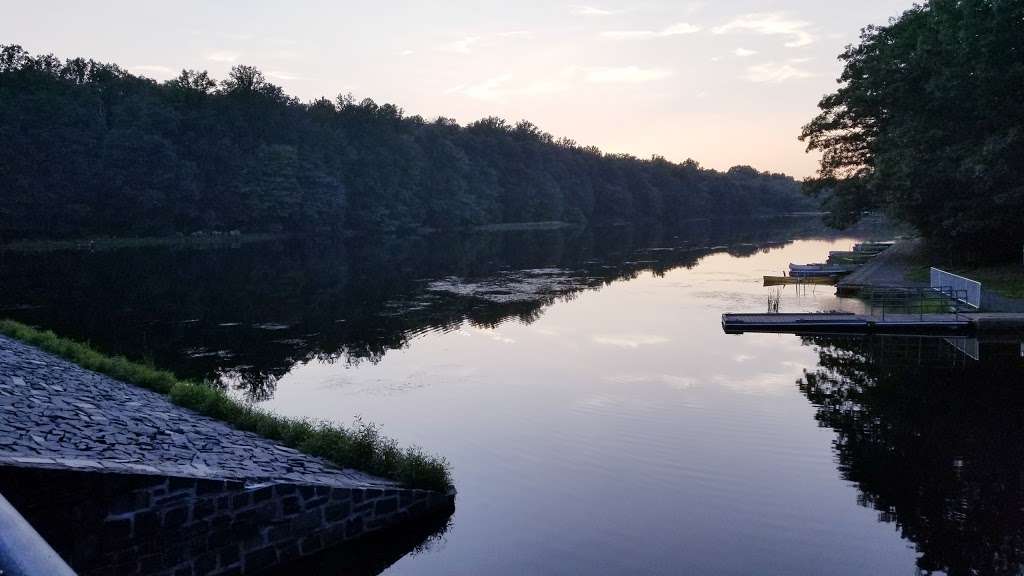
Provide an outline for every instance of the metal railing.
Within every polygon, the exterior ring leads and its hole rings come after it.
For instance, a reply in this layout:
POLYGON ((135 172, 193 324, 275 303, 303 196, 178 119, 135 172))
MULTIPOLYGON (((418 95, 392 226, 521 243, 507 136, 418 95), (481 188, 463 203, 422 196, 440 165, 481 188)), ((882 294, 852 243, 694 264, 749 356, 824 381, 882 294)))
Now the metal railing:
POLYGON ((922 321, 926 314, 945 313, 951 313, 958 319, 967 298, 966 291, 952 286, 937 286, 933 287, 892 287, 872 288, 865 291, 871 315, 879 315, 884 319, 887 314, 894 314, 917 315, 922 321))
POLYGON ((941 286, 949 286, 964 294, 960 301, 976 309, 980 308, 982 304, 982 284, 977 281, 944 271, 933 267, 930 270, 930 284, 932 287, 941 286))

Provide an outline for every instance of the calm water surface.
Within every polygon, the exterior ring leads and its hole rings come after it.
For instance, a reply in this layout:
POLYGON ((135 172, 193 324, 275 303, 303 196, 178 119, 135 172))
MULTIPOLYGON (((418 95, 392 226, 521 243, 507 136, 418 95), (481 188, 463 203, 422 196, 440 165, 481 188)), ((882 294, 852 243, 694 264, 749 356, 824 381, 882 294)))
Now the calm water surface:
MULTIPOLYGON (((787 248, 742 259, 723 254, 708 255, 695 268, 649 273, 552 305, 532 324, 511 320, 489 329, 465 324, 418 336, 407 348, 389 353, 379 363, 348 367, 315 362, 297 366, 280 381, 270 407, 283 414, 345 419, 358 413, 399 438, 438 450, 453 462, 459 489, 456 517, 444 543, 393 566, 392 574, 497 573, 607 573, 829 574, 907 573, 915 554, 891 524, 878 524, 877 513, 858 505, 856 488, 838 477, 831 433, 814 422, 815 410, 795 386, 804 369, 814 369, 818 356, 796 337, 771 335, 727 336, 719 326, 723 310, 763 310, 767 299, 759 277, 784 269, 790 261, 810 261, 850 241, 800 241, 787 248)), ((825 290, 801 297, 789 292, 783 309, 810 310, 843 306, 825 290)))
MULTIPOLYGON (((821 261, 829 250, 844 249, 868 233, 840 237, 793 222, 772 227, 713 226, 674 232, 554 231, 323 246, 267 246, 201 251, 184 250, 3 256, 10 280, 0 293, 7 314, 93 340, 110 349, 155 359, 186 374, 212 377, 281 414, 350 423, 357 416, 376 423, 403 444, 416 444, 449 458, 460 494, 448 529, 385 569, 385 574, 811 574, 1018 573, 1024 546, 1024 417, 1019 340, 952 345, 942 339, 805 338, 789 335, 724 335, 719 322, 724 311, 764 311, 769 293, 759 280, 796 262, 821 261), (58 276, 73 290, 47 289, 58 276)), ((836 299, 828 287, 783 291, 781 311, 860 310, 857 301, 836 299)))

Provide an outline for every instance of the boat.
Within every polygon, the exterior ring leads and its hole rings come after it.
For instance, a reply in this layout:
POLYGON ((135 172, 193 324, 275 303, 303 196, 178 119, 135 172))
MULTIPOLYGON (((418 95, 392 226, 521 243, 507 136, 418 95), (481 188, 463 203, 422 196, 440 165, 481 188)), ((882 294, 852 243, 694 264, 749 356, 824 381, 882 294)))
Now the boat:
POLYGON ((826 264, 816 263, 803 265, 797 264, 789 264, 790 276, 797 277, 827 276, 842 275, 854 272, 855 266, 843 266, 832 264, 826 264))
POLYGON ((869 261, 875 257, 877 253, 867 252, 831 251, 829 255, 827 262, 832 265, 837 264, 863 264, 869 261))
POLYGON ((834 285, 837 281, 837 276, 764 276, 764 286, 799 285, 834 285))
POLYGON ((830 251, 828 256, 838 258, 847 258, 864 260, 868 260, 875 257, 877 254, 873 252, 843 251, 830 251))
POLYGON ((862 242, 854 245, 853 250, 854 252, 869 253, 879 253, 893 246, 894 242, 862 242))

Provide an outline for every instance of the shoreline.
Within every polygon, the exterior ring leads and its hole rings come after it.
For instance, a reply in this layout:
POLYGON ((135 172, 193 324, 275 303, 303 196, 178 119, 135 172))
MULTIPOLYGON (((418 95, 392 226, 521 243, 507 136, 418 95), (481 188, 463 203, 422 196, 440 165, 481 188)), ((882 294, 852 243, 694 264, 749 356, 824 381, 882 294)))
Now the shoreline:
POLYGON ((140 388, 156 392, 172 403, 224 423, 234 429, 252 433, 314 457, 322 458, 337 467, 355 469, 401 483, 402 487, 423 489, 454 496, 454 486, 449 463, 444 459, 424 452, 418 448, 399 448, 395 441, 382 435, 376 425, 361 423, 351 429, 322 422, 282 417, 235 399, 222 390, 209 384, 180 380, 172 373, 120 357, 110 357, 85 344, 11 320, 0 320, 0 334, 29 346, 54 355, 82 368, 140 388))
POLYGON ((1024 313, 1024 298, 1014 297, 1020 289, 1020 283, 1024 281, 1024 266, 1017 264, 1007 264, 986 268, 973 268, 966 266, 951 264, 932 263, 924 239, 916 238, 899 241, 891 248, 883 252, 838 282, 836 286, 836 293, 840 296, 855 296, 863 289, 876 288, 909 287, 913 288, 928 287, 928 271, 932 266, 982 283, 982 313, 1024 313), (985 270, 1003 271, 1002 283, 993 273, 985 274, 985 270))
MULTIPOLYGON (((429 235, 442 233, 493 233, 527 231, 549 231, 591 227, 597 229, 612 227, 637 226, 647 226, 649 221, 635 221, 607 222, 593 224, 563 221, 539 221, 498 223, 449 228, 431 228, 427 227, 399 230, 383 230, 369 231, 341 230, 327 234, 311 233, 246 233, 210 231, 185 235, 106 237, 71 239, 42 238, 38 239, 15 239, 0 243, 0 253, 7 252, 24 253, 66 251, 94 251, 141 248, 177 247, 190 248, 219 247, 303 237, 348 238, 359 236, 429 235)), ((791 218, 808 218, 824 216, 825 212, 795 212, 775 214, 756 214, 732 217, 698 217, 679 220, 673 224, 701 222, 748 220, 752 221, 791 218)))

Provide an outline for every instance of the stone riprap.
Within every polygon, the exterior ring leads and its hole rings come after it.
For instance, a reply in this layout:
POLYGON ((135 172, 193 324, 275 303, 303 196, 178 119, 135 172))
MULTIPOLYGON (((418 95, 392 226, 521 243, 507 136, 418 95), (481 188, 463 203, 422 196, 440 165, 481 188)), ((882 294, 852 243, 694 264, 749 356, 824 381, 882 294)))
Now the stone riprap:
POLYGON ((395 483, 353 470, 340 470, 323 461, 178 406, 157 393, 107 377, 0 335, 0 408, 5 416, 0 422, 0 463, 38 467, 76 468, 206 478, 256 480, 262 478, 348 487, 393 487, 395 483))
POLYGON ((320 460, 172 404, 164 396, 99 374, 0 335, 0 488, 75 569, 83 573, 211 574, 254 573, 347 540, 428 514, 450 513, 454 502, 451 494, 405 489, 393 482, 349 469, 342 470, 320 460), (54 494, 78 494, 78 499, 66 498, 54 500, 54 494))

